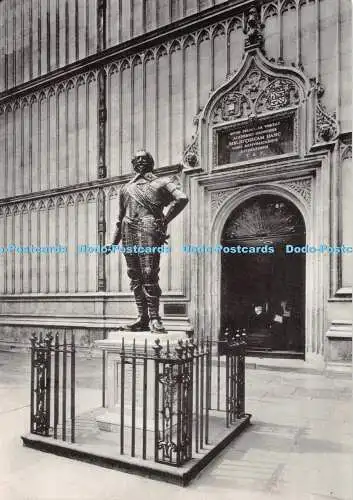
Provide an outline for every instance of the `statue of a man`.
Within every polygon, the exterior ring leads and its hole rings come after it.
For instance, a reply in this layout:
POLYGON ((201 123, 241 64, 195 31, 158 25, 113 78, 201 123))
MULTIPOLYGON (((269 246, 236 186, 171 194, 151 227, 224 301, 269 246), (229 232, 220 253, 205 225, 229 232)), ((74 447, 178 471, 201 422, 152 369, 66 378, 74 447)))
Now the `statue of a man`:
MULTIPOLYGON (((117 245, 121 241, 124 246, 159 247, 165 243, 167 236, 166 232, 168 224, 182 211, 188 202, 188 198, 170 178, 159 178, 153 174, 154 162, 152 155, 142 149, 136 153, 132 160, 133 169, 137 173, 132 180, 122 187, 120 194, 120 201, 119 214, 113 239, 113 245, 117 245), (164 214, 163 208, 167 208, 167 212, 164 214)), ((129 331, 143 331, 149 328, 154 333, 166 333, 159 315, 159 302, 161 294, 159 283, 160 252, 144 253, 129 253, 124 252, 127 265, 127 272, 138 310, 138 318, 132 323, 123 328, 129 331)))

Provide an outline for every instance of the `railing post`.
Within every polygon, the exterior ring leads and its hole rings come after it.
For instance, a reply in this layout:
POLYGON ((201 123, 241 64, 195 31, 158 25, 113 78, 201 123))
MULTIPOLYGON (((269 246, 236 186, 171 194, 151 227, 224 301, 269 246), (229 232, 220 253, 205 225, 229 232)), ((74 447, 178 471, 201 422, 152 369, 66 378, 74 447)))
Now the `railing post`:
POLYGON ((155 366, 155 395, 154 418, 154 458, 155 462, 159 462, 159 438, 160 440, 159 431, 159 386, 160 380, 159 382, 160 376, 159 370, 160 362, 160 353, 162 349, 159 339, 156 339, 155 344, 153 347, 154 352, 155 366))
POLYGON ((45 404, 46 412, 45 410, 46 418, 46 426, 45 435, 49 436, 51 416, 51 358, 52 342, 53 338, 51 334, 48 333, 44 339, 45 351, 45 404))
POLYGON ((73 332, 72 331, 71 340, 71 442, 75 444, 75 336, 73 332))
POLYGON ((124 426, 125 402, 124 398, 125 394, 125 355, 124 338, 122 338, 121 353, 120 352, 121 364, 121 380, 120 411, 120 454, 123 455, 124 453, 124 433, 125 431, 124 426))
POLYGON ((34 407, 35 399, 35 387, 34 389, 35 381, 35 371, 36 353, 37 355, 36 348, 37 338, 34 333, 33 333, 30 339, 31 345, 31 370, 30 393, 30 432, 33 433, 34 431, 34 419, 35 411, 34 407))
POLYGON ((193 408, 194 396, 193 398, 194 392, 194 360, 195 344, 193 340, 187 344, 187 350, 186 355, 189 359, 188 363, 189 365, 189 388, 188 411, 188 433, 189 437, 188 446, 188 456, 189 461, 192 457, 193 433, 193 408))
POLYGON ((66 420, 67 410, 66 412, 67 405, 66 400, 67 402, 67 353, 68 355, 67 346, 67 340, 66 331, 64 331, 63 352, 62 371, 63 375, 62 384, 62 438, 65 442, 66 438, 66 420))
MULTIPOLYGON (((181 465, 182 439, 182 435, 183 405, 184 401, 182 401, 183 397, 183 369, 184 367, 182 361, 184 348, 183 347, 183 342, 179 340, 178 345, 175 349, 176 354, 177 358, 180 362, 177 363, 177 377, 174 376, 173 371, 173 365, 171 365, 172 373, 172 379, 175 378, 175 382, 173 379, 171 384, 176 383, 177 395, 177 406, 176 410, 177 414, 177 422, 176 445, 176 465, 179 466, 181 465)), ((172 442, 173 432, 172 422, 170 422, 170 434, 169 438, 172 442)), ((172 393, 171 395, 171 401, 173 398, 172 393)))
POLYGON ((229 332, 226 332, 225 343, 226 371, 225 375, 226 379, 225 381, 226 389, 225 401, 226 413, 226 427, 228 428, 230 424, 230 403, 229 384, 230 386, 229 379, 229 370, 230 348, 230 344, 231 340, 230 337, 229 332))
POLYGON ((246 343, 247 345, 246 338, 246 332, 243 330, 240 340, 238 359, 238 365, 237 388, 237 417, 240 418, 244 417, 245 413, 245 361, 246 343))
POLYGON ((212 350, 211 343, 207 337, 206 344, 206 405, 205 428, 205 444, 209 444, 209 412, 211 405, 211 376, 212 350))
MULTIPOLYGON (((57 431, 59 415, 59 337, 57 332, 55 336, 54 347, 54 421, 53 425, 54 433, 54 439, 57 439, 57 431)), ((64 420, 64 414, 63 417, 64 420)))
POLYGON ((147 443, 147 431, 146 429, 147 425, 147 388, 148 366, 148 360, 147 343, 147 339, 145 339, 144 349, 143 364, 143 420, 142 451, 142 455, 143 459, 146 459, 147 443))

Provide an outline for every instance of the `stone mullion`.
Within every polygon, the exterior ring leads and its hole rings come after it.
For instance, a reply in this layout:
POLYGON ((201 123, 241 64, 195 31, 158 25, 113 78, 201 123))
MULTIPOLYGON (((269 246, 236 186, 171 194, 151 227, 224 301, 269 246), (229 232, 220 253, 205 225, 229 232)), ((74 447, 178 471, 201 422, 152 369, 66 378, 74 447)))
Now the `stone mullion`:
POLYGON ((79 117, 78 119, 79 113, 79 91, 78 91, 80 83, 79 81, 76 82, 75 91, 75 111, 74 109, 75 117, 75 174, 76 172, 75 178, 75 182, 78 184, 80 181, 80 173, 79 171, 80 165, 79 158, 80 160, 79 139, 79 117))
MULTIPOLYGON (((50 214, 50 210, 48 200, 46 201, 47 205, 47 206, 45 210, 45 230, 46 238, 45 245, 48 246, 50 245, 49 234, 50 236, 50 220, 49 222, 50 214)), ((50 270, 50 266, 49 253, 46 253, 45 258, 45 293, 49 293, 50 289, 49 276, 50 270)))
POLYGON ((159 56, 158 52, 156 52, 155 61, 155 107, 156 105, 155 112, 155 162, 158 166, 159 150, 159 136, 158 132, 159 124, 159 56))
POLYGON ((85 125, 86 123, 85 132, 85 149, 86 153, 85 162, 85 181, 88 182, 89 178, 89 142, 90 120, 89 97, 89 80, 85 78, 85 125))
MULTIPOLYGON (((342 239, 342 205, 343 201, 342 196, 342 174, 340 152, 340 145, 338 141, 335 152, 333 154, 333 162, 332 169, 334 186, 333 209, 332 223, 334 228, 336 229, 334 236, 335 237, 334 246, 339 246, 343 244, 342 239)), ((336 255, 335 253, 336 263, 336 280, 334 293, 340 288, 342 287, 342 254, 336 255)))
POLYGON ((56 0, 56 17, 55 21, 56 27, 56 36, 55 41, 56 45, 55 50, 55 54, 56 68, 58 68, 60 64, 59 52, 60 50, 60 27, 59 0, 56 0))
POLYGON ((281 8, 281 1, 279 0, 278 5, 278 12, 279 32, 279 57, 278 62, 282 64, 283 64, 284 61, 283 56, 283 12, 281 8))
POLYGON ((122 35, 122 0, 117 0, 118 2, 118 43, 121 43, 122 35))
MULTIPOLYGON (((33 276, 32 267, 32 254, 33 253, 29 252, 28 257, 28 293, 32 293, 33 289, 32 276, 33 276)), ((28 207, 28 236, 27 238, 28 246, 31 246, 32 224, 31 210, 29 206, 28 207)), ((6 266, 5 264, 5 268, 6 270, 6 266)))
MULTIPOLYGON (((106 80, 107 76, 104 66, 99 71, 97 77, 97 93, 98 115, 98 164, 97 175, 98 179, 107 178, 106 153, 107 112, 106 105, 107 98, 106 93, 106 80)), ((101 247, 105 245, 106 229, 106 219, 105 194, 103 189, 99 189, 97 197, 97 221, 98 243, 101 247)), ((103 51, 106 47, 106 0, 97 0, 97 52, 103 51)), ((97 280, 97 291, 106 291, 106 277, 105 254, 99 252, 98 257, 97 280)))
MULTIPOLYGON (((97 210, 98 232, 98 245, 101 247, 105 245, 106 227, 106 221, 105 196, 104 189, 100 188, 97 195, 97 210)), ((105 254, 98 252, 98 262, 97 291, 106 291, 106 277, 105 254)))
MULTIPOLYGON (((106 290, 111 291, 111 259, 108 259, 106 263, 106 290)), ((106 220, 111 221, 111 199, 109 195, 105 197, 106 205, 106 220)), ((105 195, 105 191, 103 191, 104 193, 105 195)))
POLYGON ((225 28, 226 50, 226 76, 230 75, 230 38, 232 30, 233 29, 235 29, 235 23, 232 27, 230 23, 227 23, 226 27, 225 28))
POLYGON ((340 134, 340 115, 341 101, 340 90, 341 80, 340 76, 341 68, 341 61, 340 42, 341 28, 340 30, 341 22, 341 5, 340 0, 336 0, 337 4, 336 35, 336 59, 335 57, 336 63, 336 113, 337 133, 340 134))
POLYGON ((8 110, 7 107, 4 111, 5 119, 4 124, 5 122, 5 160, 4 171, 5 175, 4 182, 5 187, 4 192, 4 197, 7 198, 8 196, 8 176, 9 164, 8 143, 8 134, 7 136, 8 128, 8 110))
POLYGON ((112 176, 114 171, 112 168, 112 153, 111 149, 112 141, 112 115, 111 108, 112 110, 111 88, 111 84, 112 74, 109 64, 106 68, 106 108, 110 110, 109 115, 107 112, 106 131, 106 159, 107 163, 110 167, 109 175, 112 176))
POLYGON ((119 160, 118 169, 118 175, 121 175, 123 170, 122 165, 122 111, 121 113, 122 107, 122 73, 121 66, 119 66, 118 71, 118 77, 119 81, 118 90, 118 107, 119 111, 118 113, 119 135, 119 145, 118 156, 119 160))
POLYGON ((55 107, 56 109, 55 114, 56 142, 56 146, 55 164, 56 162, 55 171, 55 178, 56 186, 59 186, 60 178, 59 172, 60 168, 60 160, 59 156, 60 152, 59 129, 59 96, 60 94, 58 90, 55 94, 55 107))
MULTIPOLYGON (((168 135, 167 133, 168 139, 168 163, 170 166, 171 162, 172 137, 172 61, 171 63, 172 51, 173 50, 169 45, 168 50, 168 105, 168 109, 167 113, 168 119, 167 125, 168 135)), ((176 48, 173 49, 176 50, 176 48)))
MULTIPOLYGON (((59 246, 60 243, 59 238, 59 208, 56 202, 55 204, 54 212, 55 214, 55 246, 59 246)), ((54 289, 57 294, 59 291, 59 255, 57 252, 55 255, 55 285, 54 289)))
POLYGON ((12 16, 13 20, 13 31, 12 35, 13 43, 13 57, 12 78, 12 82, 13 86, 16 86, 16 55, 17 51, 16 36, 17 31, 16 26, 16 9, 14 5, 13 8, 13 12, 12 16))
POLYGON ((319 82, 320 80, 320 26, 320 7, 319 0, 315 0, 315 50, 316 64, 315 73, 316 81, 319 82))
POLYGON ((21 14, 20 18, 21 24, 21 82, 25 81, 24 80, 24 66, 25 62, 24 51, 24 0, 22 0, 21 3, 21 14))
POLYGON ((143 34, 146 33, 146 14, 147 16, 146 7, 146 0, 143 0, 142 3, 142 32, 143 34))
POLYGON ((65 64, 68 65, 69 63, 69 15, 68 0, 66 0, 64 9, 65 27, 65 64))
POLYGON ((78 0, 75 0, 75 59, 78 60, 79 58, 79 17, 78 12, 79 14, 78 0))
MULTIPOLYGON (((8 293, 8 282, 7 284, 8 276, 8 256, 6 251, 3 256, 4 262, 4 286, 3 293, 6 294, 8 293)), ((5 212, 4 215, 4 225, 3 223, 4 234, 3 232, 4 237, 3 242, 4 240, 4 246, 8 244, 7 237, 7 232, 8 218, 5 212)))
POLYGON ((145 148, 146 146, 146 58, 143 58, 142 61, 142 117, 143 115, 142 122, 142 147, 145 148))
POLYGON ((198 36, 196 39, 196 91, 196 112, 199 113, 200 107, 200 41, 198 36))
POLYGON ((8 56, 9 58, 8 49, 8 12, 5 11, 4 30, 4 49, 5 53, 4 68, 4 79, 5 77, 4 84, 6 90, 8 87, 8 56))
MULTIPOLYGON (((37 293, 41 293, 41 255, 39 251, 36 257, 37 263, 37 267, 36 272, 37 270, 37 293)), ((37 206, 36 208, 37 216, 37 230, 36 245, 39 246, 41 245, 41 229, 40 214, 40 210, 37 206)))
MULTIPOLYGON (((19 266, 20 267, 19 272, 20 277, 19 282, 20 280, 19 287, 19 293, 23 294, 24 284, 24 267, 23 262, 25 261, 21 258, 19 266)), ((23 245, 23 212, 21 209, 19 214, 20 222, 20 227, 19 231, 20 235, 20 246, 22 249, 23 245)))
POLYGON ((12 133, 13 141, 12 162, 12 167, 13 171, 12 182, 12 196, 16 196, 16 182, 17 178, 16 165, 16 146, 17 142, 16 140, 17 136, 16 131, 16 116, 17 102, 16 104, 12 110, 12 133))
POLYGON ((69 183, 69 162, 68 141, 68 119, 69 113, 68 109, 69 105, 69 98, 68 100, 69 92, 69 85, 67 85, 65 89, 65 177, 65 185, 67 186, 69 183))
MULTIPOLYGON (((16 291, 16 284, 15 280, 16 276, 15 263, 16 265, 15 258, 15 252, 12 252, 11 257, 12 266, 11 273, 11 292, 13 295, 16 291)), ((15 224, 16 216, 14 213, 14 206, 13 208, 11 218, 11 243, 16 243, 16 231, 15 224)))
POLYGON ((185 114, 186 109, 185 100, 186 78, 185 71, 185 45, 184 40, 181 44, 181 48, 182 60, 181 64, 182 66, 182 77, 181 98, 181 130, 182 138, 181 142, 183 150, 184 150, 185 146, 185 114))
POLYGON ((28 159, 29 157, 28 164, 28 191, 31 192, 33 191, 32 184, 33 186, 33 156, 32 158, 33 152, 33 145, 32 141, 33 129, 33 101, 30 99, 28 106, 29 117, 28 132, 29 140, 28 159))
MULTIPOLYGON (((86 195, 85 204, 85 220, 84 224, 85 228, 85 239, 84 243, 87 244, 89 243, 89 203, 86 195)), ((89 256, 88 252, 83 253, 83 257, 85 260, 84 274, 85 278, 85 291, 88 292, 89 290, 89 256)))
POLYGON ((29 80, 32 80, 33 76, 33 5, 32 0, 30 0, 29 5, 29 15, 28 19, 29 25, 29 80))
POLYGON ((78 196, 75 196, 74 205, 75 214, 74 229, 74 250, 75 254, 74 263, 75 272, 74 281, 74 292, 78 292, 79 287, 78 272, 78 259, 79 257, 77 249, 78 245, 78 196))
POLYGON ((89 54, 89 4, 88 0, 86 0, 85 17, 86 26, 85 27, 85 52, 86 58, 89 54))
POLYGON ((37 189, 39 192, 42 188, 41 187, 41 177, 42 179, 41 170, 41 96, 39 96, 37 102, 37 156, 37 174, 38 172, 37 181, 37 189))
POLYGON ((46 27, 47 47, 47 72, 51 72, 51 44, 50 33, 51 29, 50 22, 50 0, 47 0, 46 22, 46 27))
POLYGON ((135 137, 134 130, 134 107, 135 91, 134 70, 135 66, 135 62, 131 60, 130 65, 130 86, 131 90, 130 107, 130 147, 131 157, 133 157, 134 153, 134 147, 135 149, 134 141, 135 137))
POLYGON ((20 117, 21 121, 20 126, 20 167, 19 165, 20 171, 20 194, 24 194, 25 190, 25 183, 24 172, 25 168, 24 153, 24 108, 25 104, 23 102, 20 107, 20 117))
POLYGON ((302 63, 301 56, 301 11, 300 2, 301 1, 297 0, 296 12, 297 18, 297 47, 296 62, 296 66, 300 68, 302 63))
POLYGON ((38 7, 37 14, 38 16, 37 21, 38 41, 37 39, 38 45, 37 49, 38 59, 38 76, 42 75, 41 74, 41 0, 37 0, 37 5, 38 7))
POLYGON ((46 106, 47 117, 46 124, 46 159, 47 165, 46 163, 47 177, 47 184, 46 189, 50 189, 51 188, 50 177, 50 169, 51 165, 50 158, 50 142, 51 116, 50 109, 51 93, 50 90, 47 97, 46 106))

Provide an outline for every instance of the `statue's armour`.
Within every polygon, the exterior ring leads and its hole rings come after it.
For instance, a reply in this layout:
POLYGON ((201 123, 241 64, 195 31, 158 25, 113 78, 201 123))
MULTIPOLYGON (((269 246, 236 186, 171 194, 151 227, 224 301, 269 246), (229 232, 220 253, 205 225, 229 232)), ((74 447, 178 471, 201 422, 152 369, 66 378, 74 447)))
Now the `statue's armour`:
POLYGON ((151 214, 150 210, 142 205, 130 195, 128 190, 129 184, 136 183, 142 191, 151 201, 156 208, 156 212, 160 212, 160 217, 163 218, 163 208, 169 205, 179 197, 177 195, 179 191, 178 186, 168 178, 157 178, 153 173, 147 173, 143 176, 137 175, 134 179, 121 189, 120 198, 121 213, 122 212, 124 217, 135 220, 151 214))

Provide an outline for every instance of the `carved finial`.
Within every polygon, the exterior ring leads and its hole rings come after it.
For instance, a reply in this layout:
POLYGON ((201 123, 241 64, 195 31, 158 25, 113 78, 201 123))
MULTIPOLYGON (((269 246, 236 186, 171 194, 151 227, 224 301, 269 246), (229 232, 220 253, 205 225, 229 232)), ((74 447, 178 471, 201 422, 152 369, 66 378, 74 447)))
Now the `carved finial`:
POLYGON ((263 43, 263 36, 262 32, 264 25, 260 21, 257 9, 255 7, 251 7, 248 14, 246 25, 244 32, 246 36, 245 37, 245 50, 252 49, 257 47, 261 48, 263 43))
POLYGON ((160 356, 161 349, 162 351, 162 346, 160 344, 160 339, 157 338, 155 341, 155 345, 152 346, 153 349, 157 358, 158 357, 160 356))
POLYGON ((315 78, 310 78, 310 83, 311 87, 310 89, 310 93, 315 93, 315 94, 319 100, 324 94, 325 90, 322 84, 315 78))

